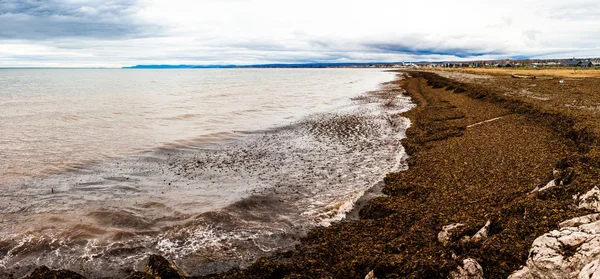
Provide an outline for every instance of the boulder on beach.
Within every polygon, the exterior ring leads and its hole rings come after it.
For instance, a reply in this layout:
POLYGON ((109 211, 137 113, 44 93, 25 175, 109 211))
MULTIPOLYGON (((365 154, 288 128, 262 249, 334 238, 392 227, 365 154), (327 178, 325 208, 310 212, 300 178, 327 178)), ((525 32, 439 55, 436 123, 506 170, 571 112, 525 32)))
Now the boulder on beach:
POLYGON ((584 209, 588 209, 593 210, 596 212, 600 212, 600 189, 596 186, 591 190, 586 193, 579 198, 580 199, 579 208, 584 209))
POLYGON ((457 267, 457 269, 451 272, 448 277, 450 279, 483 279, 484 274, 483 269, 479 263, 475 260, 470 258, 463 260, 462 266, 457 267))
POLYGON ((508 279, 561 278, 600 278, 599 259, 600 261, 600 221, 595 214, 576 218, 561 223, 561 226, 574 225, 569 227, 563 227, 545 234, 535 240, 530 251, 526 266, 510 275, 508 279))
POLYGON ((438 241, 443 244, 441 245, 447 246, 452 238, 457 229, 465 226, 466 225, 461 223, 457 223, 455 224, 447 225, 442 228, 442 232, 441 230, 438 235, 438 241))

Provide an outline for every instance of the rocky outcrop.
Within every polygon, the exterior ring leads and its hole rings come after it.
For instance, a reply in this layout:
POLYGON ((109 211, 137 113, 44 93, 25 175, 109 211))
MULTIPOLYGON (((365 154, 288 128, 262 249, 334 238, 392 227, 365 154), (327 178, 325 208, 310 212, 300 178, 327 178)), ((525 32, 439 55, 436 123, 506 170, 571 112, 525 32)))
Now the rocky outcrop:
POLYGON ((593 210, 596 212, 600 212, 600 189, 596 186, 591 190, 586 193, 579 198, 580 202, 579 204, 579 208, 584 209, 588 209, 593 210))
POLYGON ((592 214, 588 215, 574 218, 560 223, 559 226, 560 228, 573 227, 577 227, 581 225, 588 224, 600 220, 600 214, 592 214))
POLYGON ((482 268, 476 260, 472 259, 465 259, 462 266, 460 266, 455 270, 451 272, 448 277, 450 279, 483 279, 484 272, 482 268))
POLYGON ((561 223, 562 228, 545 234, 535 240, 533 244, 525 267, 509 276, 510 279, 557 278, 600 278, 600 221, 597 214, 575 218, 561 223))

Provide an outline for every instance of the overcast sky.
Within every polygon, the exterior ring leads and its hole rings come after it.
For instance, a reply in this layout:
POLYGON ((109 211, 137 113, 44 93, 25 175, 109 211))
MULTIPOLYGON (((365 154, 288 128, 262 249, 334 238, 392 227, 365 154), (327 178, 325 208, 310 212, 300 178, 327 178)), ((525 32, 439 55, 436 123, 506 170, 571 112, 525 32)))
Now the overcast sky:
POLYGON ((543 1, 523 0, 486 1, 482 0, 420 0, 416 1, 384 0, 301 0, 31 0, 0 0, 0 67, 39 66, 86 66, 116 67, 140 64, 242 64, 275 63, 474 60, 527 57, 532 58, 600 57, 600 0, 547 0, 543 1))

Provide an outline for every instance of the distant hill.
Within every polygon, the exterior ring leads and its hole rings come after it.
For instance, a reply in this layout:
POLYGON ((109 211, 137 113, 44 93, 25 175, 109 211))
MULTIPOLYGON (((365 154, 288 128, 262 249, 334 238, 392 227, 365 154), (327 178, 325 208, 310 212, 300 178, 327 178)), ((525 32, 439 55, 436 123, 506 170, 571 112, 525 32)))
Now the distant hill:
POLYGON ((370 63, 315 63, 281 64, 267 64, 245 65, 170 65, 166 64, 156 65, 138 65, 126 67, 122 67, 125 69, 190 69, 197 68, 201 69, 220 68, 324 68, 347 67, 354 67, 389 66, 402 64, 402 62, 374 62, 370 63))

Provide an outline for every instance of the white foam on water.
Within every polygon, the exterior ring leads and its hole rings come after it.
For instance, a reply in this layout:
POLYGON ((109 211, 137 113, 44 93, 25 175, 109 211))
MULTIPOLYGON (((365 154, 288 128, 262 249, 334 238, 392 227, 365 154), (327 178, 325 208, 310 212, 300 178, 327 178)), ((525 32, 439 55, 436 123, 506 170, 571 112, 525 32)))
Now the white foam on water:
POLYGON ((32 233, 4 234, 0 239, 12 246, 6 254, 0 254, 0 267, 8 269, 32 264, 71 269, 92 277, 105 276, 122 277, 123 267, 135 267, 148 253, 160 253, 173 260, 191 275, 208 272, 201 267, 210 264, 226 266, 245 265, 269 253, 293 247, 296 238, 315 226, 327 226, 344 218, 361 196, 389 172, 404 170, 406 155, 400 143, 410 125, 410 120, 395 115, 413 108, 409 98, 398 95, 403 92, 385 87, 388 92, 382 96, 367 94, 355 101, 341 102, 335 109, 313 114, 290 124, 267 130, 248 131, 224 143, 167 148, 124 159, 118 159, 82 168, 70 173, 47 177, 42 184, 31 183, 17 189, 10 195, 0 196, 8 202, 3 205, 12 213, 0 225, 18 222, 18 226, 7 226, 19 231, 30 224, 32 233), (74 237, 69 236, 69 229, 78 224, 90 225, 74 237), (24 247, 39 247, 37 254, 21 255, 24 247), (47 228, 38 227, 49 219, 58 220, 47 228), (28 212, 26 216, 18 215, 21 209, 28 212), (53 194, 47 188, 55 188, 53 194))

